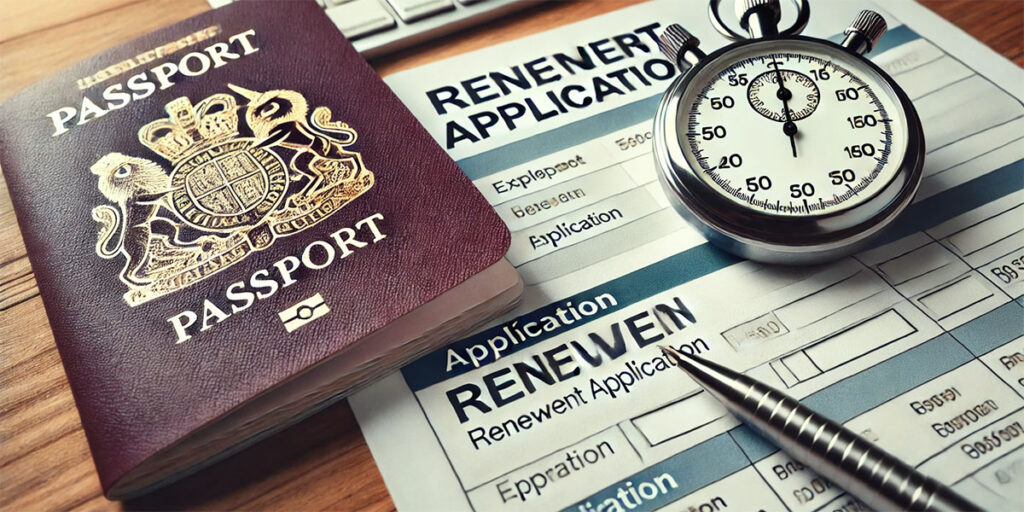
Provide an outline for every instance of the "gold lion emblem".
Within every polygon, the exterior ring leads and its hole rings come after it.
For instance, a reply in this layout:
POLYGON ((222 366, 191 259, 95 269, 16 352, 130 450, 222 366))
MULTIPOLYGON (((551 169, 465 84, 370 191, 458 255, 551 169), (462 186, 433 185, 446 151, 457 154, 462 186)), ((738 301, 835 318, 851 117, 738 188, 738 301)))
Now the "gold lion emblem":
POLYGON ((289 90, 253 91, 229 84, 231 90, 248 101, 239 107, 234 94, 214 94, 195 105, 185 96, 165 104, 166 117, 148 124, 138 131, 139 140, 171 165, 170 173, 158 162, 114 152, 106 154, 90 167, 98 178, 98 189, 114 206, 103 204, 92 209, 92 217, 100 224, 96 253, 107 260, 122 254, 126 260, 120 278, 128 288, 123 298, 131 307, 191 285, 246 258, 250 253, 270 247, 277 238, 294 234, 318 224, 372 187, 374 174, 365 168, 359 153, 345 149, 357 140, 357 132, 345 123, 332 120, 331 110, 322 106, 309 111, 309 104, 299 92, 289 90), (249 133, 240 132, 240 115, 249 133))

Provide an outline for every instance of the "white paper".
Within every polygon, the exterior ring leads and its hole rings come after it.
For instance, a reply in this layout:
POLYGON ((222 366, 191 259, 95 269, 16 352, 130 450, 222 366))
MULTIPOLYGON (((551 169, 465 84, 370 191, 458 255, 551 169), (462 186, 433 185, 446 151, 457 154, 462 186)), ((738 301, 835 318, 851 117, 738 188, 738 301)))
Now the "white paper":
POLYGON ((872 59, 889 72, 912 97, 924 124, 928 150, 924 181, 916 200, 888 236, 872 249, 823 267, 773 268, 738 260, 713 249, 670 208, 657 183, 651 151, 651 118, 669 79, 661 80, 651 26, 679 22, 699 37, 706 52, 726 44, 707 21, 705 1, 657 0, 387 77, 390 86, 460 165, 513 231, 509 258, 528 284, 520 307, 481 332, 435 352, 352 397, 350 403, 399 510, 569 510, 581 512, 628 510, 862 510, 863 505, 742 427, 680 371, 667 366, 656 345, 667 343, 743 370, 799 398, 990 509, 1024 509, 1024 143, 1024 72, 932 13, 910 1, 815 1, 806 35, 835 38, 861 8, 880 10, 891 27, 872 59), (588 70, 563 65, 554 54, 577 55, 577 45, 606 58, 588 70), (491 72, 510 77, 498 86, 491 72))

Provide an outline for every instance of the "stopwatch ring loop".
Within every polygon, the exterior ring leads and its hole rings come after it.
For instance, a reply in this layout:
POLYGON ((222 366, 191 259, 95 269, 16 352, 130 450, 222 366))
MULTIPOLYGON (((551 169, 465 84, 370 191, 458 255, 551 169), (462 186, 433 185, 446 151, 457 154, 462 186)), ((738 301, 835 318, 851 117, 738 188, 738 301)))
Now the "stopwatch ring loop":
MULTIPOLYGON (((709 0, 709 16, 712 24, 717 31, 727 39, 731 41, 738 41, 750 39, 748 36, 735 31, 727 25, 720 15, 719 10, 721 0, 709 0)), ((799 35, 804 29, 809 21, 810 11, 808 0, 791 0, 797 9, 797 16, 792 25, 787 29, 780 31, 780 35, 787 36, 799 35)))

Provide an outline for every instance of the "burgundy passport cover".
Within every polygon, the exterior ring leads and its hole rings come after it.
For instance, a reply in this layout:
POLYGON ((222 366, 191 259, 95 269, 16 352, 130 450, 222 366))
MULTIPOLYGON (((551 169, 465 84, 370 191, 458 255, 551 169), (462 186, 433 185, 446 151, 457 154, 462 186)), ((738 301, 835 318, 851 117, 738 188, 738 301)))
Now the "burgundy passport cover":
POLYGON ((455 164, 429 136, 312 0, 305 2, 237 4, 201 15, 105 52, 26 90, 0 107, 0 159, 27 249, 104 489, 149 456, 257 394, 336 352, 500 260, 509 246, 508 230, 455 164))

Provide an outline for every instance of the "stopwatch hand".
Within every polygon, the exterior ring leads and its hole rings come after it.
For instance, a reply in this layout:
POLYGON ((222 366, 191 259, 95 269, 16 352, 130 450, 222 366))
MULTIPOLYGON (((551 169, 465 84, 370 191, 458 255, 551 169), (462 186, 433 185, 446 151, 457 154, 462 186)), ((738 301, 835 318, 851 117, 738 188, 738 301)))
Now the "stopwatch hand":
POLYGON ((795 137, 798 130, 796 125, 792 120, 789 108, 786 100, 783 100, 783 107, 786 120, 783 126, 783 131, 790 139, 792 149, 793 157, 796 158, 797 154, 795 137))
POLYGON ((775 70, 779 87, 777 97, 783 102, 783 112, 786 120, 783 126, 783 131, 790 139, 793 156, 795 159, 797 155, 795 136, 798 130, 796 125, 793 121, 788 104, 788 100, 792 97, 792 93, 784 86, 784 77, 774 56, 772 58, 773 67, 775 70))

